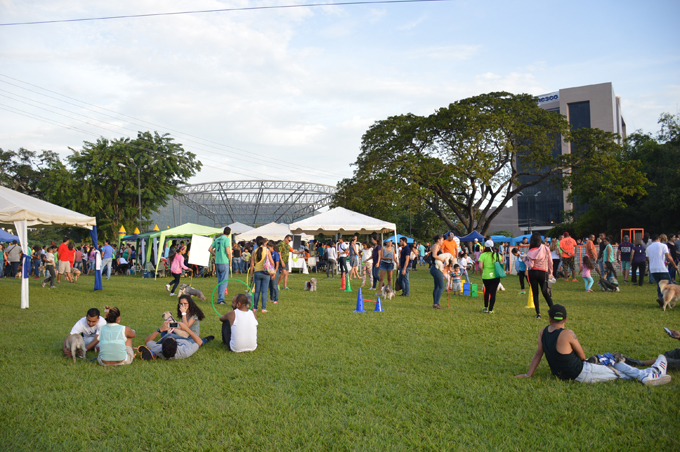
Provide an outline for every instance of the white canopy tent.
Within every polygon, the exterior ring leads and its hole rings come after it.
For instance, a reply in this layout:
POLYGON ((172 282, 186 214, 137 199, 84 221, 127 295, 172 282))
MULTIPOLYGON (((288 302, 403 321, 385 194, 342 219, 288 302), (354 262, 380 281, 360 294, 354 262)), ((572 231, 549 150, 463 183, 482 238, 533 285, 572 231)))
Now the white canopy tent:
POLYGON ((396 224, 384 221, 340 207, 338 207, 318 215, 290 224, 291 231, 296 234, 300 233, 315 234, 368 234, 375 232, 381 234, 394 231, 396 237, 396 224))
MULTIPOLYGON (((240 241, 249 241, 254 239, 259 236, 265 237, 269 240, 283 240, 287 235, 292 234, 291 230, 287 224, 273 222, 241 234, 236 238, 240 241)), ((302 240, 307 241, 315 239, 313 235, 302 234, 302 240)))
POLYGON ((236 223, 229 224, 228 227, 230 227, 233 235, 237 235, 240 234, 253 230, 254 228, 252 227, 239 222, 234 222, 236 223))
MULTIPOLYGON (((55 226, 73 226, 85 228, 91 230, 96 226, 96 217, 90 217, 10 189, 0 186, 0 225, 7 226, 13 225, 20 239, 22 251, 26 255, 30 255, 27 243, 27 227, 32 226, 46 227, 55 226)), ((21 309, 29 308, 29 280, 22 272, 21 291, 21 309)))

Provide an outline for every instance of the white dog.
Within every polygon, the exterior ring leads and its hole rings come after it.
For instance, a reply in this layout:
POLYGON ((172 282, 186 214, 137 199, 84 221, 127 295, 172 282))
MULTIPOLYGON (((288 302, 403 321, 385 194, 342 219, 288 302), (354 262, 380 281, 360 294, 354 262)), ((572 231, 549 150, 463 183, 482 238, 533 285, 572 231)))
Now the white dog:
POLYGON ((77 351, 80 350, 82 351, 82 358, 85 359, 86 349, 83 337, 79 334, 73 334, 68 337, 66 342, 66 346, 70 351, 73 358, 73 363, 76 364, 77 351))
POLYGON ((316 291, 317 289, 317 282, 316 278, 311 278, 311 280, 305 283, 304 291, 316 291))
POLYGON ((448 253, 443 253, 438 256, 438 257, 444 260, 442 261, 438 259, 434 259, 435 265, 438 270, 443 272, 443 268, 447 266, 452 266, 454 262, 454 257, 452 254, 448 253))
POLYGON ((395 292, 393 288, 392 287, 388 285, 384 285, 381 290, 382 295, 383 299, 387 299, 391 300, 395 296, 395 292))

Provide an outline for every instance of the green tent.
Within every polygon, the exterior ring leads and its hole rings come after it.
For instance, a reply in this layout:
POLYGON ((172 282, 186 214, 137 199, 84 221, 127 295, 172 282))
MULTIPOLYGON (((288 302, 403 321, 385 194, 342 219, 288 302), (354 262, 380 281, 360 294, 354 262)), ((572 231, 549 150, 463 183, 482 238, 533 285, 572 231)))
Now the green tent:
MULTIPOLYGON (((148 238, 159 237, 158 249, 156 265, 156 270, 160 262, 165 241, 167 237, 171 238, 190 237, 193 235, 198 235, 212 237, 223 233, 223 228, 216 228, 191 223, 187 223, 177 227, 160 231, 153 231, 148 238)), ((147 256, 150 256, 150 252, 151 246, 147 251, 147 256)))

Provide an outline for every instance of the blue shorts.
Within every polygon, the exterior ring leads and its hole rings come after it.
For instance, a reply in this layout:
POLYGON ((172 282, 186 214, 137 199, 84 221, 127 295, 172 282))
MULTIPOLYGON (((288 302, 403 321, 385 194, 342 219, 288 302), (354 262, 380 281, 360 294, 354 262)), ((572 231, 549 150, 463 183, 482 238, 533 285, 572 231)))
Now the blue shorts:
POLYGON ((382 271, 392 271, 393 269, 393 265, 391 262, 381 261, 379 265, 379 270, 382 271))

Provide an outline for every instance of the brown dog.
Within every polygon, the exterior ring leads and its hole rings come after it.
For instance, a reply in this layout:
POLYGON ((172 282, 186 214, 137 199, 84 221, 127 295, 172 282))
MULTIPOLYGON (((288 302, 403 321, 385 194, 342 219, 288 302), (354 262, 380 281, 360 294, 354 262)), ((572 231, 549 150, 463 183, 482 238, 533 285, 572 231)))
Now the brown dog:
MULTIPOLYGON (((677 301, 680 300, 680 285, 673 284, 669 284, 668 280, 661 280, 659 283, 659 287, 661 291, 663 299, 663 303, 662 308, 664 312, 667 306, 671 308, 675 307, 677 301)), ((661 301, 659 304, 661 305, 661 301)))

